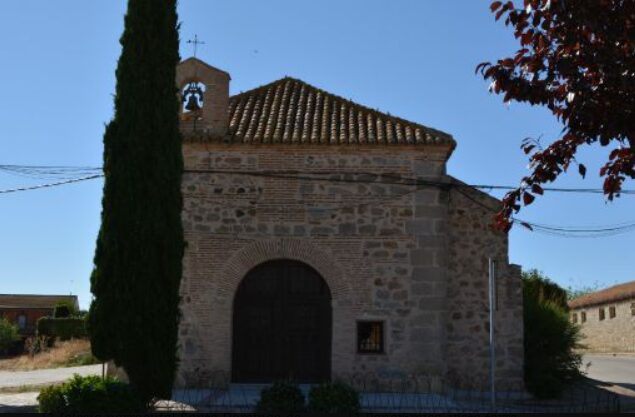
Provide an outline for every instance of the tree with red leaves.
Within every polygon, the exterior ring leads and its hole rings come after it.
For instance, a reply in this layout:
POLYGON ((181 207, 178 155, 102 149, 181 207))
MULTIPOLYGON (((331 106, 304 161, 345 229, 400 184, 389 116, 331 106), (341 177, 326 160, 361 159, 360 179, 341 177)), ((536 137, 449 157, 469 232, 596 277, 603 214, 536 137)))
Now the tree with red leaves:
POLYGON ((545 148, 535 139, 525 139, 520 147, 529 155, 531 173, 523 178, 520 186, 506 195, 503 200, 503 208, 496 216, 495 225, 499 230, 510 231, 513 213, 520 211, 521 204, 530 205, 536 196, 544 193, 541 184, 552 182, 575 163, 582 178, 586 173, 586 167, 574 159, 579 146, 598 142, 603 146, 611 146, 607 161, 598 174, 604 178, 603 191, 608 200, 619 197, 623 182, 628 178, 635 179, 635 0, 524 0, 522 9, 515 6, 514 2, 493 1, 490 7, 497 20, 504 18, 505 25, 514 27, 514 37, 519 40, 520 48, 513 57, 501 59, 494 64, 488 62, 479 64, 476 69, 484 78, 492 81, 490 89, 498 94, 504 94, 504 102, 514 101, 546 106, 564 126, 562 135, 545 148))

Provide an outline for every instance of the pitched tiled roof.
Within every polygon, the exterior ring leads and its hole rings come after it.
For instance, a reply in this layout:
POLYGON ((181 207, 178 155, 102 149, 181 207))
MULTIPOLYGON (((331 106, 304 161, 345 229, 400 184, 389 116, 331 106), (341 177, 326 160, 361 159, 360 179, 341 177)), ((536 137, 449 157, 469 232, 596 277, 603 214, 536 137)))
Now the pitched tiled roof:
POLYGON ((62 302, 69 302, 76 306, 77 306, 77 296, 73 295, 44 295, 22 294, 0 294, 0 308, 54 308, 57 303, 62 302))
POLYGON ((270 84, 230 97, 229 108, 229 132, 232 142, 259 144, 275 143, 320 144, 341 145, 339 144, 377 144, 448 145, 453 149, 456 143, 449 134, 389 115, 360 105, 317 88, 297 79, 286 77, 270 84))
POLYGON ((577 308, 619 301, 627 299, 635 298, 635 281, 624 283, 599 291, 582 296, 572 300, 568 303, 570 308, 577 308))

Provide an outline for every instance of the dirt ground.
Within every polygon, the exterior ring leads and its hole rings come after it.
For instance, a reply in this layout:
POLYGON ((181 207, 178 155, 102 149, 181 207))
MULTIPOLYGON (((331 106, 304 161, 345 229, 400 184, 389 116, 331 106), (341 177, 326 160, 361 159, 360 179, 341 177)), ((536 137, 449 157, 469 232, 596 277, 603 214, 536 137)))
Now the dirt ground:
POLYGON ((72 339, 68 341, 57 341, 53 347, 43 352, 38 353, 33 356, 25 354, 10 358, 0 359, 0 370, 7 371, 17 371, 43 369, 94 364, 97 361, 92 357, 89 340, 83 339, 72 339))

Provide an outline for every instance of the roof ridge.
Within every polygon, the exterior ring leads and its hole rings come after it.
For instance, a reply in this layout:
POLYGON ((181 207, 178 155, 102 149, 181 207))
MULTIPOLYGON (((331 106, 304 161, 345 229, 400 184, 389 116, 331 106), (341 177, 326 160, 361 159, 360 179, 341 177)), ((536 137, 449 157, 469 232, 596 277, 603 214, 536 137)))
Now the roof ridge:
POLYGON ((230 100, 240 99, 241 97, 260 92, 284 83, 290 81, 306 86, 325 96, 338 101, 342 101, 350 104, 361 110, 369 112, 374 116, 380 116, 389 120, 423 129, 439 136, 443 136, 447 139, 454 142, 454 140, 451 134, 432 128, 423 124, 405 119, 377 109, 372 108, 345 97, 337 95, 298 78, 286 76, 255 88, 241 92, 237 94, 230 96, 230 100))
POLYGON ((635 296, 635 280, 633 281, 629 281, 618 284, 586 294, 577 297, 569 301, 570 308, 576 308, 595 305, 614 301, 618 301, 630 298, 635 296))

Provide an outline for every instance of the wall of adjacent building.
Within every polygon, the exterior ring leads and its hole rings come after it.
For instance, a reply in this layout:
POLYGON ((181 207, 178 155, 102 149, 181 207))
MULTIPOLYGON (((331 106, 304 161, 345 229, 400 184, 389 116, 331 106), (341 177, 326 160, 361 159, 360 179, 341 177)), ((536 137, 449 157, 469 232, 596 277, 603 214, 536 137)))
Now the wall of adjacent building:
POLYGON ((580 325, 583 338, 582 343, 587 351, 609 353, 635 352, 635 298, 597 305, 577 308, 570 311, 570 317, 572 321, 576 322, 580 325), (611 318, 610 313, 610 307, 615 307, 615 317, 611 318), (586 313, 586 321, 582 323, 581 316, 582 312, 586 313), (604 309, 604 319, 600 320, 600 309, 604 309))

